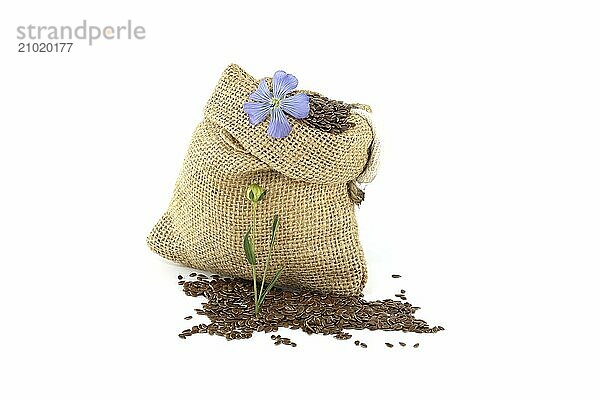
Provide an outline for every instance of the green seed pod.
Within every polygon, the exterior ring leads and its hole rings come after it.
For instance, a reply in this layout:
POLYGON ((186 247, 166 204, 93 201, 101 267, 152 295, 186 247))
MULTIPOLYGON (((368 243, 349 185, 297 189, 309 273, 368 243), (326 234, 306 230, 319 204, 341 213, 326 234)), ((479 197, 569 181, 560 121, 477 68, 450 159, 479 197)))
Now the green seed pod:
POLYGON ((246 196, 248 200, 254 203, 257 203, 263 199, 266 193, 266 191, 261 188, 258 184, 254 183, 248 187, 246 192, 246 196))

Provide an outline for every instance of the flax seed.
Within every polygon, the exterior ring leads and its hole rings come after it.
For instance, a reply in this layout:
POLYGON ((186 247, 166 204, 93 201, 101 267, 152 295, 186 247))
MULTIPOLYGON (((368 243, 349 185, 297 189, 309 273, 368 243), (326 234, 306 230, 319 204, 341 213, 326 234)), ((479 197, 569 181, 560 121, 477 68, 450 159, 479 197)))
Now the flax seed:
MULTIPOLYGON (((205 275, 197 274, 198 279, 178 282, 187 296, 206 298, 207 302, 193 310, 199 315, 206 315, 212 323, 208 325, 200 324, 194 329, 181 332, 184 337, 197 333, 204 333, 221 336, 229 340, 249 339, 254 332, 273 332, 281 328, 304 331, 309 334, 331 335, 337 340, 347 340, 353 336, 345 330, 352 329, 361 330, 365 329, 422 333, 434 333, 444 329, 440 326, 430 327, 425 321, 415 318, 414 314, 419 308, 408 303, 390 299, 371 301, 367 301, 361 296, 351 297, 337 295, 285 290, 274 288, 266 297, 261 312, 258 316, 254 315, 253 284, 240 279, 222 278, 212 274, 209 280, 205 275)), ((290 339, 273 334, 269 336, 276 343, 293 346, 290 339)), ((354 341, 357 346, 366 347, 365 343, 354 341)))

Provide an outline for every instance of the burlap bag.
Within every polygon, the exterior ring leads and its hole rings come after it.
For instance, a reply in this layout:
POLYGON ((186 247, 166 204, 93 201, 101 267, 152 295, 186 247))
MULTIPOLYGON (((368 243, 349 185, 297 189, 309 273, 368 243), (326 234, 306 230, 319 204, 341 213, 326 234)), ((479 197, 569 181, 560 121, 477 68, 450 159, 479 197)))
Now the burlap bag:
POLYGON ((261 272, 267 252, 273 215, 280 214, 280 226, 268 278, 282 265, 285 269, 279 281, 281 285, 349 295, 358 295, 364 287, 367 277, 366 264, 359 239, 353 199, 354 182, 362 175, 363 181, 372 179, 374 135, 366 106, 357 106, 357 113, 352 112, 348 120, 356 125, 345 132, 334 134, 321 131, 291 118, 292 130, 287 138, 275 139, 266 134, 267 121, 252 127, 242 107, 259 82, 235 64, 225 70, 205 108, 204 120, 196 128, 169 206, 148 237, 147 243, 153 251, 170 260, 189 266, 225 275, 252 279, 251 268, 245 257, 242 241, 251 220, 251 204, 245 197, 246 188, 255 181, 266 190, 266 197, 259 203, 256 245, 259 264, 257 268, 261 272))

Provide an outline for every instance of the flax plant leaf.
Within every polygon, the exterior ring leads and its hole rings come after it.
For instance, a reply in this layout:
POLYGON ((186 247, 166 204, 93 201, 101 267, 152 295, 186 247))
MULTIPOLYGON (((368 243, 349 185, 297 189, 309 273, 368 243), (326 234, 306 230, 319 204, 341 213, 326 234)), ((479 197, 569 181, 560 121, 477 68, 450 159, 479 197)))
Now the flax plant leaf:
POLYGON ((284 267, 282 267, 282 268, 278 270, 270 284, 268 285, 266 289, 263 293, 262 296, 263 297, 259 299, 259 304, 263 304, 262 303, 266 297, 266 296, 275 285, 277 281, 281 275, 284 269, 284 267))
MULTIPOLYGON (((267 261, 267 268, 272 256, 278 228, 279 228, 279 216, 276 214, 274 217, 272 225, 270 246, 267 261)), ((262 290, 264 283, 264 274, 263 277, 263 285, 261 285, 261 291, 259 298, 259 305, 261 305, 265 298, 267 294, 272 288, 280 276, 284 268, 281 268, 275 275, 273 281, 267 287, 265 291, 262 290)))
POLYGON ((243 244, 244 249, 246 257, 248 261, 251 265, 255 265, 257 264, 256 259, 255 250, 250 236, 252 227, 250 226, 247 231, 244 237, 243 244))
POLYGON ((271 236, 270 249, 272 251, 276 237, 277 232, 279 225, 279 216, 276 214, 273 221, 272 226, 271 236))

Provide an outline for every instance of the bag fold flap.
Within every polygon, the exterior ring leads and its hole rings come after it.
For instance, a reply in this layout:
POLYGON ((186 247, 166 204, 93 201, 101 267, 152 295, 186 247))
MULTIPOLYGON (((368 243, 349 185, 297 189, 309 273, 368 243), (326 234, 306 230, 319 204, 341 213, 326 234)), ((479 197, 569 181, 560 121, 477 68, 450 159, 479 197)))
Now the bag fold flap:
POLYGON ((351 113, 348 121, 354 123, 353 127, 341 133, 330 133, 311 127, 300 121, 288 116, 292 130, 286 138, 278 139, 270 137, 267 133, 269 118, 253 127, 243 109, 243 104, 249 100, 248 96, 257 89, 259 81, 250 75, 237 65, 232 64, 226 68, 205 108, 205 118, 221 126, 248 152, 265 163, 271 168, 292 179, 313 183, 331 184, 346 182, 356 179, 365 168, 369 157, 369 148, 375 136, 367 120, 358 113, 351 113))

